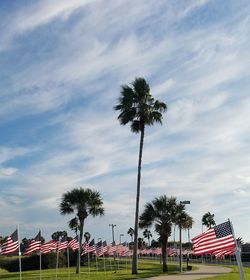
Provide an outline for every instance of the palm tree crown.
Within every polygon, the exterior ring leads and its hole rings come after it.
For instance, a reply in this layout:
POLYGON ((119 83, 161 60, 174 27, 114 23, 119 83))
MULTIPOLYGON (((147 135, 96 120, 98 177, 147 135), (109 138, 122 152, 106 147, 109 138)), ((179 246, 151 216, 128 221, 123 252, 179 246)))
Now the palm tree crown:
POLYGON ((138 245, 138 231, 139 209, 140 190, 141 172, 142 155, 144 139, 145 129, 146 124, 150 126, 156 123, 162 123, 162 113, 167 110, 167 105, 164 103, 154 99, 150 93, 150 88, 144 78, 136 78, 132 83, 132 87, 124 84, 121 88, 121 95, 119 99, 119 103, 113 108, 119 112, 118 119, 121 125, 125 125, 129 123, 131 128, 132 132, 136 133, 140 133, 140 138, 139 157, 138 161, 137 184, 136 205, 135 214, 134 237, 133 257, 132 264, 132 274, 137 274, 137 261, 138 253, 137 255, 138 245))
POLYGON ((79 273, 80 269, 80 257, 81 253, 83 232, 84 224, 85 219, 90 215, 94 217, 100 215, 100 216, 104 215, 103 202, 99 192, 88 188, 85 189, 81 188, 76 188, 63 194, 61 203, 60 204, 60 213, 63 215, 76 213, 74 214, 77 216, 70 221, 69 225, 76 229, 80 228, 79 229, 80 233, 79 248, 80 248, 78 256, 78 260, 77 273, 79 273))
POLYGON ((122 125, 127 125, 125 124, 130 123, 132 132, 138 133, 144 129, 145 125, 152 125, 156 122, 162 123, 162 113, 166 111, 167 105, 164 103, 154 99, 150 93, 150 88, 144 78, 136 78, 132 84, 132 87, 126 85, 122 85, 121 96, 119 99, 119 104, 114 107, 114 109, 120 111, 118 119, 122 125))
POLYGON ((202 218, 202 225, 204 225, 208 227, 208 228, 212 228, 211 227, 216 225, 214 218, 214 214, 212 214, 209 212, 208 212, 204 214, 202 218))
POLYGON ((148 246, 150 246, 150 239, 152 236, 152 234, 150 230, 146 228, 143 232, 143 236, 148 239, 148 246))

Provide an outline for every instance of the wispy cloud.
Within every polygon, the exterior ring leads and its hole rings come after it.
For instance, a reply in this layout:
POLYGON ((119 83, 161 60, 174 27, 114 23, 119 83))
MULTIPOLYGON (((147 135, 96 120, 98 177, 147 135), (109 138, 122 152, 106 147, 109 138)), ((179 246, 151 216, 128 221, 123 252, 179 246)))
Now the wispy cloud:
MULTIPOLYGON (((144 203, 161 194, 192 200, 188 210, 195 220, 193 235, 201 231, 200 221, 202 214, 208 211, 214 212, 218 223, 229 217, 235 220, 237 231, 247 241, 250 237, 244 227, 245 221, 244 214, 248 210, 249 161, 248 156, 249 114, 250 100, 248 96, 249 80, 249 17, 244 9, 231 2, 224 7, 228 13, 222 13, 216 1, 168 1, 157 4, 143 1, 134 2, 122 0, 108 5, 105 1, 41 1, 24 6, 16 5, 13 11, 1 12, 6 28, 2 29, 0 60, 7 67, 2 67, 1 105, 0 171, 1 194, 0 203, 0 218, 6 234, 16 223, 23 223, 23 234, 33 234, 37 228, 43 228, 46 237, 59 228, 66 228, 68 218, 60 216, 58 209, 62 193, 78 186, 88 186, 98 189, 103 195, 106 213, 102 223, 107 226, 103 237, 110 239, 108 224, 114 222, 123 234, 133 225, 135 185, 139 137, 131 133, 129 127, 121 127, 112 108, 117 101, 121 84, 129 83, 137 76, 145 76, 155 97, 168 103, 168 111, 162 126, 146 128, 145 147, 143 157, 141 210, 144 203), (236 198, 241 201, 241 207, 236 207, 236 198)), ((100 224, 89 220, 86 228, 96 236, 100 233, 100 224)))

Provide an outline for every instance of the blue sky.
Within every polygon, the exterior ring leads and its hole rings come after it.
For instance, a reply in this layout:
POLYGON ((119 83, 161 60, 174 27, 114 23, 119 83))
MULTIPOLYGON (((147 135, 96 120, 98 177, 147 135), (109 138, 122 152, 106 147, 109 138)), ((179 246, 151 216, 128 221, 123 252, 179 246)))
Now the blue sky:
POLYGON ((40 227, 47 240, 54 231, 67 229, 67 222, 71 217, 61 217, 58 209, 62 193, 78 186, 95 188, 102 194, 106 213, 105 218, 87 219, 85 230, 90 232, 93 237, 111 240, 110 223, 116 224, 116 238, 125 233, 124 239, 130 240, 126 234, 129 227, 133 226, 139 137, 131 133, 129 127, 120 127, 114 107, 120 94, 120 85, 129 83, 136 77, 145 77, 149 83, 154 96, 168 104, 168 111, 163 120, 163 126, 155 126, 146 130, 142 175, 141 210, 145 203, 160 195, 175 196, 180 200, 190 200, 187 210, 195 221, 191 236, 201 233, 201 216, 208 211, 214 213, 216 222, 220 223, 230 218, 234 224, 236 235, 250 242, 249 210, 250 158, 250 114, 249 76, 250 70, 249 1, 212 1, 206 0, 186 1, 116 1, 60 0, 24 1, 0 1, 0 65, 0 235, 9 235, 20 224, 21 236, 34 237, 40 227))

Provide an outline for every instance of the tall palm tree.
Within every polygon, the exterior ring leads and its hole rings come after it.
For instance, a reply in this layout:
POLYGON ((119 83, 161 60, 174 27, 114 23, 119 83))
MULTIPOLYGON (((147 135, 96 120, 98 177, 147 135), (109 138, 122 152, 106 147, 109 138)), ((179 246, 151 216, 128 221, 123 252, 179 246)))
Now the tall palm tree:
POLYGON ((208 227, 208 228, 212 228, 211 227, 216 225, 214 218, 214 214, 212 214, 209 212, 208 212, 204 214, 202 218, 202 225, 204 225, 208 227))
POLYGON ((143 213, 141 214, 139 224, 140 228, 146 228, 151 227, 154 223, 156 232, 159 236, 159 241, 161 245, 162 254, 163 272, 168 271, 167 262, 167 247, 168 239, 171 234, 171 228, 173 223, 174 223, 177 211, 177 202, 175 197, 168 198, 164 195, 161 196, 156 198, 151 202, 145 204, 143 213))
POLYGON ((152 234, 150 230, 149 229, 145 229, 143 232, 143 236, 148 239, 148 246, 150 246, 150 239, 152 236, 152 234))
POLYGON ((133 242, 133 240, 134 230, 131 226, 128 230, 127 234, 130 235, 131 239, 131 242, 133 242))
POLYGON ((135 213, 134 234, 133 260, 132 261, 132 274, 137 274, 137 265, 138 237, 138 232, 139 210, 140 191, 141 173, 142 155, 144 139, 145 130, 145 126, 151 126, 156 122, 162 124, 162 113, 166 111, 167 105, 164 103, 154 99, 150 92, 150 88, 148 84, 144 78, 137 78, 132 82, 132 86, 124 85, 121 88, 121 95, 119 99, 119 103, 113 108, 120 112, 118 119, 121 125, 125 125, 130 123, 131 131, 134 133, 140 133, 139 159, 138 160, 137 184, 136 205, 135 213))
POLYGON ((63 194, 61 203, 60 204, 60 213, 63 215, 76 213, 77 225, 79 224, 79 230, 80 234, 79 241, 79 246, 77 264, 77 268, 76 272, 79 273, 80 271, 80 259, 82 247, 82 241, 84 225, 85 219, 90 215, 94 217, 100 215, 100 216, 104 215, 103 201, 99 192, 88 188, 84 189, 82 188, 76 188, 63 194))

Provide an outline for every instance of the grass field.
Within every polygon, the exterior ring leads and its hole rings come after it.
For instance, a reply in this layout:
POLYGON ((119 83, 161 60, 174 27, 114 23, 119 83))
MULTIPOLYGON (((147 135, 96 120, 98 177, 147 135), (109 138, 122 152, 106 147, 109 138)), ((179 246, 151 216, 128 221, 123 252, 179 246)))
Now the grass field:
MULTIPOLYGON (((163 274, 161 264, 157 261, 140 261, 138 267, 138 275, 131 275, 130 266, 129 264, 121 261, 119 264, 119 267, 112 262, 107 260, 106 265, 104 270, 103 262, 99 262, 98 267, 98 272, 96 269, 96 264, 93 262, 90 271, 88 267, 81 267, 81 272, 80 276, 75 274, 75 268, 73 267, 69 270, 66 268, 59 268, 56 274, 56 269, 52 269, 42 270, 41 275, 41 279, 50 280, 77 280, 81 279, 94 280, 125 280, 151 277, 163 274)), ((215 279, 213 280, 238 280, 240 279, 237 266, 229 266, 232 268, 232 272, 224 275, 213 277, 203 278, 203 280, 215 279)), ((19 273, 10 273, 0 268, 0 280, 19 280, 19 273)), ((22 273, 22 280, 33 280, 40 279, 40 271, 26 271, 22 273)), ((169 274, 174 274, 178 273, 178 265, 174 263, 169 263, 169 274)), ((250 280, 250 268, 244 268, 245 272, 246 280, 250 280)))
MULTIPOLYGON (((52 269, 42 270, 41 274, 41 278, 48 280, 56 279, 61 280, 68 279, 72 280, 83 279, 98 280, 96 279, 109 280, 117 280, 124 279, 124 280, 150 277, 162 274, 162 266, 159 262, 153 261, 144 261, 139 263, 138 274, 131 276, 130 265, 124 262, 119 262, 119 270, 116 263, 116 265, 107 261, 106 264, 106 270, 104 270, 103 262, 98 264, 98 272, 96 269, 95 264, 93 262, 89 272, 88 267, 81 267, 81 273, 80 277, 75 274, 75 268, 70 268, 70 271, 66 268, 59 268, 57 272, 57 279, 56 276, 56 269, 52 269)), ((19 273, 11 273, 0 269, 0 280, 19 280, 19 273)), ((40 271, 26 271, 22 273, 22 280, 40 279, 40 271)), ((169 274, 178 273, 178 264, 169 264, 169 274)))
MULTIPOLYGON (((232 268, 232 272, 230 273, 219 276, 213 277, 212 279, 215 280, 239 280, 240 278, 238 268, 237 266, 229 266, 232 268)), ((248 280, 250 280, 250 269, 248 268, 244 268, 245 275, 245 279, 248 280)), ((209 278, 204 278, 201 280, 211 280, 211 277, 209 278)))

